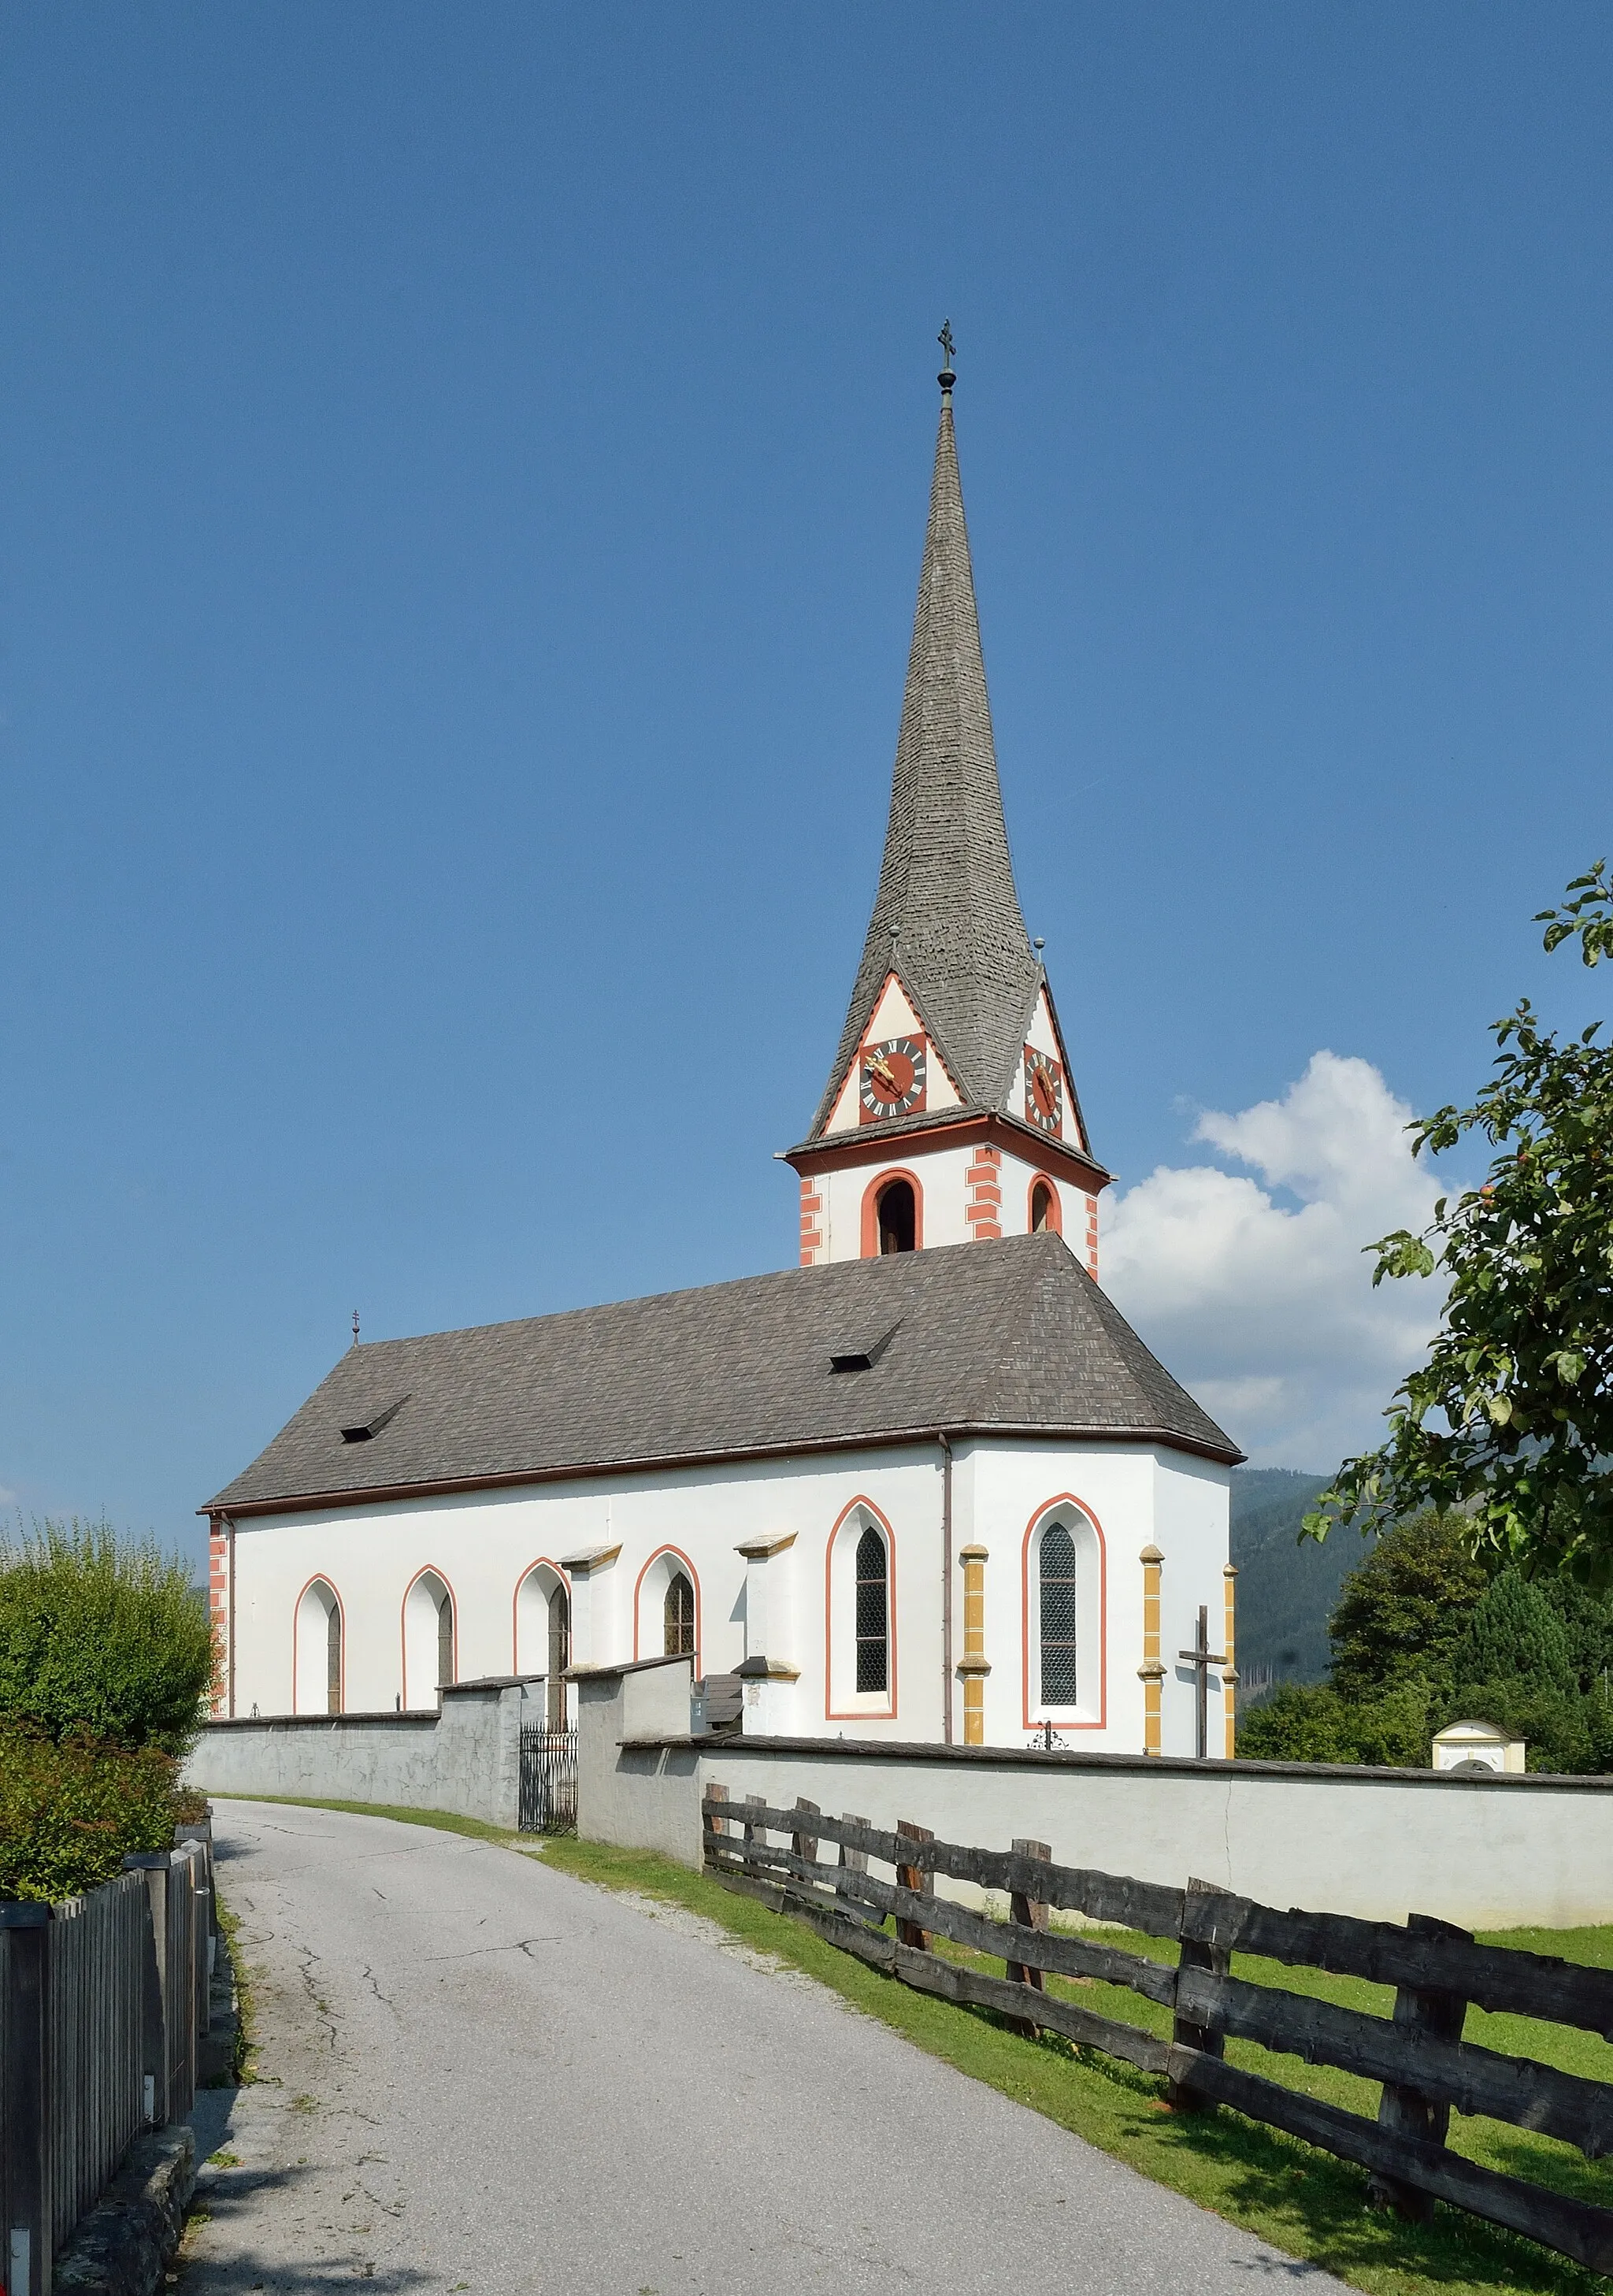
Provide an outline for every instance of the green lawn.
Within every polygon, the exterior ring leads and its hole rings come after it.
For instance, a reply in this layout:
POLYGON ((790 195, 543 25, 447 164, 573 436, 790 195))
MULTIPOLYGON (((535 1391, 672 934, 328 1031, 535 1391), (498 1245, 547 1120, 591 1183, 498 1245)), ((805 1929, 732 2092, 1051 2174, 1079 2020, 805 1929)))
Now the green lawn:
MULTIPOLYGON (((1441 2205, 1426 2228, 1366 2208, 1364 2172, 1224 2109, 1183 2116, 1165 2110, 1161 2080, 1051 2036, 1033 2042, 1008 2030, 992 2013, 964 2008, 918 1993, 836 1949, 806 1927, 666 1859, 567 1838, 543 1845, 544 1862, 579 1879, 665 1898, 706 1915, 749 1943, 801 1968, 921 2046, 1290 2254, 1312 2260, 1375 2296, 1510 2296, 1510 2292, 1613 2292, 1613 2284, 1529 2243, 1441 2205)), ((1451 2144, 1478 2161, 1613 2206, 1613 2171, 1552 2140, 1485 2120, 1453 2116, 1451 2144)), ((1470 2011, 1463 2036, 1494 2049, 1529 2055, 1579 2073, 1613 2080, 1613 2049, 1595 2037, 1557 2026, 1470 2011)), ((1229 2059, 1355 2111, 1376 2113, 1376 2085, 1236 2041, 1228 2044, 1229 2059)), ((1381 2013, 1393 2002, 1388 1988, 1238 1956, 1237 1974, 1381 2013)), ((1597 1965, 1613 1964, 1613 1928, 1564 1932, 1516 1931, 1486 1939, 1597 1965)), ((1169 2030, 1169 2012, 1121 1988, 1049 1979, 1049 1985, 1094 2009, 1162 2033, 1169 2030)), ((1104 1940, 1173 1962, 1175 1946, 1105 1930, 1104 1940)), ((938 1949, 1001 1974, 1001 1965, 937 1940, 938 1949)))

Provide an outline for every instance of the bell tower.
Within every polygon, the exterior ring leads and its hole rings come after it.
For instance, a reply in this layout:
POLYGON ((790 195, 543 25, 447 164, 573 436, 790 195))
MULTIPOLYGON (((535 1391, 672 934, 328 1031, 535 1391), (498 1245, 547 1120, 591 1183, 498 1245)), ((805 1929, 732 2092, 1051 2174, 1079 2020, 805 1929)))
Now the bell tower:
POLYGON ((940 415, 929 517, 878 890, 839 1044, 810 1133, 786 1158, 800 1177, 800 1259, 803 1265, 1055 1228, 1095 1277, 1097 1270, 1097 1197, 1110 1177, 1092 1154, 1038 942, 1033 947, 1019 909, 1007 839, 980 642, 954 436, 953 343, 949 326, 943 329, 940 415))

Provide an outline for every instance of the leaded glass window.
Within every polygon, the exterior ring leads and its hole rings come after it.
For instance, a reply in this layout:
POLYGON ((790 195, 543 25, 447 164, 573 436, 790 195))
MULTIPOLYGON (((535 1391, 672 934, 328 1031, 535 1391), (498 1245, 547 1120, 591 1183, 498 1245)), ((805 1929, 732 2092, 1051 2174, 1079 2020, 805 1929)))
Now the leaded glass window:
POLYGON ((1044 1706, 1075 1706, 1077 1702, 1077 1598, 1076 1547, 1071 1533, 1062 1522, 1054 1522, 1043 1533, 1039 1554, 1041 1700, 1044 1706))
POLYGON ((675 1572, 667 1586, 664 1604, 664 1655, 693 1653, 695 1647, 695 1606, 693 1588, 687 1576, 682 1570, 675 1572))
POLYGON ((438 1682, 439 1687, 451 1685, 454 1680, 454 1653, 453 1599, 445 1587, 438 1604, 437 1616, 438 1682))
POLYGON ((871 1526, 864 1529, 857 1543, 856 1560, 856 1691, 860 1692, 888 1692, 889 1681, 888 1572, 886 1544, 879 1532, 871 1526))

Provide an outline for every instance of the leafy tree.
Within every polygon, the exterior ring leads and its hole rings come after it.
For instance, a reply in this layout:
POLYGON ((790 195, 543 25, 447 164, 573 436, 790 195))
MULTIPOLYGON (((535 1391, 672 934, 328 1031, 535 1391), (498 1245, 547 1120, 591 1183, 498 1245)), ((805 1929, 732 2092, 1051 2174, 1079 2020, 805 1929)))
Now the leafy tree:
POLYGON ((1503 1570, 1483 1592, 1452 1655, 1453 1671, 1458 1684, 1524 1684, 1536 1693, 1577 1693, 1568 1637, 1561 1619, 1543 1595, 1514 1570, 1503 1570))
POLYGON ((45 1523, 16 1543, 0 1546, 0 1721, 24 1720, 53 1740, 81 1731, 127 1747, 155 1746, 177 1756, 188 1748, 200 1724, 215 1667, 215 1646, 203 1596, 190 1585, 185 1565, 149 1541, 119 1545, 108 1525, 45 1523))
POLYGON ((1362 1564, 1347 1577, 1328 1628, 1333 1655, 1331 1685, 1345 1696, 1371 1696, 1412 1677, 1442 1675, 1486 1585, 1487 1573, 1471 1552, 1470 1529, 1463 1518, 1429 1513, 1391 1528, 1379 1540, 1362 1564))
MULTIPOLYGON (((1448 1151, 1471 1132, 1486 1138, 1496 1152, 1484 1185, 1437 1203, 1434 1222, 1420 1237, 1401 1230, 1377 1243, 1373 1283, 1443 1270, 1450 1285, 1441 1326, 1425 1365, 1409 1375, 1388 1409, 1389 1436, 1378 1450, 1347 1461, 1306 1526, 1319 1538, 1338 1520, 1372 1528, 1429 1507, 1470 1513, 1476 1538, 1530 1573, 1560 1568, 1586 1585, 1613 1584, 1613 1046, 1599 1041, 1600 1023, 1565 1041, 1542 1029, 1527 998, 1492 1029, 1499 1048, 1493 1077, 1469 1108, 1445 1107, 1412 1126, 1414 1152, 1448 1151)), ((1561 908, 1541 913, 1547 950, 1576 940, 1587 966, 1613 953, 1613 880, 1604 861, 1569 885, 1561 908)))

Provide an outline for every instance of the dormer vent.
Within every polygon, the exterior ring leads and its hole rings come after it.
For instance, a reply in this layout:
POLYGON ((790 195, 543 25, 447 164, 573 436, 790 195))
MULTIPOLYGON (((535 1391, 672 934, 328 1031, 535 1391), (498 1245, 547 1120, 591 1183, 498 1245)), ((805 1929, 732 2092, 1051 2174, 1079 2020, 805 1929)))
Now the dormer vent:
POLYGON ((831 1373, 838 1374, 864 1372, 872 1368, 885 1353, 900 1325, 899 1320, 872 1342, 831 1354, 830 1360, 831 1373))
POLYGON ((342 1442, 351 1444, 367 1442, 378 1436, 394 1418, 410 1398, 406 1394, 366 1421, 344 1426, 340 1430, 342 1442))

